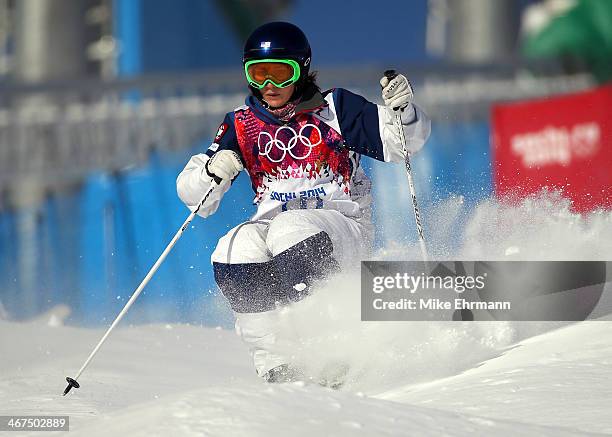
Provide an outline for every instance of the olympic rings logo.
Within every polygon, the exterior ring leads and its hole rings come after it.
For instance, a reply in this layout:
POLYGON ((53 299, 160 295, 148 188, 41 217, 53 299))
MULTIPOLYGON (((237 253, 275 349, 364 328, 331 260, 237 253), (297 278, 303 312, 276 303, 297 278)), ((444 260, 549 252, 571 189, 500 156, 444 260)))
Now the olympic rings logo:
POLYGON ((313 148, 321 144, 322 140, 321 132, 317 126, 312 124, 305 124, 298 132, 289 126, 282 126, 275 132, 274 137, 269 133, 264 131, 259 133, 258 140, 259 155, 267 157, 271 162, 278 163, 284 160, 288 154, 296 160, 303 160, 309 156, 313 148), (308 127, 313 129, 317 132, 319 140, 313 144, 308 136, 303 135, 304 130, 308 127), (282 130, 289 130, 293 135, 286 144, 278 138, 279 134, 282 130), (308 149, 307 153, 303 156, 299 156, 294 153, 294 149, 298 143, 298 141, 308 149), (280 158, 275 159, 269 154, 274 149, 281 151, 280 158), (265 144, 262 145, 262 137, 264 137, 265 144))

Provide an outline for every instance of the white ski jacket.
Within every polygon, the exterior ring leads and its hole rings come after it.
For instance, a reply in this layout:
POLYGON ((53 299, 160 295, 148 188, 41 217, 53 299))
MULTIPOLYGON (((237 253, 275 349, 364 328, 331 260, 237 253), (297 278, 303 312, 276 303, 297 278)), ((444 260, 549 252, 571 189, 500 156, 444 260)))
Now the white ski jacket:
MULTIPOLYGON (((280 121, 264 108, 261 102, 251 95, 246 100, 246 104, 227 114, 208 150, 192 157, 177 179, 177 192, 182 201, 193 211, 214 180, 205 171, 206 161, 220 150, 231 150, 237 153, 251 179, 257 211, 252 219, 271 218, 284 210, 302 208, 315 208, 334 209, 358 221, 370 222, 370 182, 360 166, 361 155, 388 162, 404 162, 404 157, 399 130, 395 122, 395 114, 386 107, 372 103, 348 90, 338 88, 321 93, 317 92, 313 97, 299 104, 293 117, 287 122, 280 121)), ((414 153, 422 147, 430 134, 430 121, 424 112, 415 105, 410 105, 400 114, 409 153, 414 153)), ((224 180, 211 195, 199 213, 203 218, 216 211, 223 196, 232 183, 224 180)))

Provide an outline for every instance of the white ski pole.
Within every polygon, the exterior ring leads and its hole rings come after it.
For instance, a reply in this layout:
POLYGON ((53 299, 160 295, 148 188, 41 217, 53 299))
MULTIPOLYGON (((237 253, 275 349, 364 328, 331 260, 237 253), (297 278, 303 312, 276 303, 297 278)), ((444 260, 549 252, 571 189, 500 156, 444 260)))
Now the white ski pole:
POLYGON ((92 360, 102 345, 106 340, 112 331, 124 316, 161 265, 176 243, 180 238, 185 230, 202 207, 205 202, 216 186, 217 185, 213 183, 195 209, 189 215, 155 263, 137 288, 121 311, 90 354, 76 375, 74 379, 70 377, 65 377, 68 384, 63 393, 64 396, 74 387, 79 389, 80 385, 77 381, 83 372, 92 360))
MULTIPOLYGON (((412 175, 410 159, 407 147, 406 140, 400 114, 397 112, 395 121, 400 134, 405 160, 405 165, 412 202, 417 231, 419 239, 420 248, 423 260, 423 261, 428 262, 428 257, 422 224, 416 196, 416 192, 412 175)), ((390 80, 394 78, 398 75, 395 70, 385 70, 384 75, 390 80)))

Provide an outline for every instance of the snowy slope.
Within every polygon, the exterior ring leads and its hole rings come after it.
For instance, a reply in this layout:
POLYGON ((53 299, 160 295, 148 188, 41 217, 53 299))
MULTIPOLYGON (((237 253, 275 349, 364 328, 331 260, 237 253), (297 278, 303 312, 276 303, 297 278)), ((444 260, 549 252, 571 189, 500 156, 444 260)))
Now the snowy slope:
POLYGON ((380 394, 380 398, 413 405, 430 406, 463 414, 471 414, 492 418, 546 425, 552 425, 594 432, 612 433, 612 321, 589 321, 550 332, 522 341, 509 349, 500 357, 486 361, 479 366, 452 377, 414 386, 403 387, 380 394))
POLYGON ((499 355, 458 374, 418 384, 405 383, 384 392, 367 394, 349 389, 335 391, 314 385, 298 383, 273 386, 264 384, 254 376, 243 347, 233 332, 192 326, 140 326, 120 329, 81 379, 82 387, 66 397, 61 396, 64 375, 71 375, 103 331, 49 326, 44 323, 14 323, 2 321, 0 325, 0 345, 3 353, 0 363, 0 411, 4 414, 66 414, 71 416, 71 435, 101 436, 106 435, 391 435, 584 435, 588 433, 612 433, 612 416, 608 413, 612 398, 612 322, 586 322, 543 334, 498 351, 499 355))
MULTIPOLYGON (((316 294, 283 311, 279 324, 278 350, 315 376, 337 362, 350 365, 346 383, 339 392, 311 384, 266 385, 254 375, 247 352, 233 331, 185 325, 119 326, 79 380, 83 387, 62 398, 66 375, 74 375, 104 331, 63 326, 61 322, 69 310, 62 308, 28 323, 0 320, 0 414, 63 414, 71 416, 71 435, 96 436, 118 435, 200 436, 329 435, 555 435, 612 434, 612 300, 609 288, 596 312, 606 320, 577 323, 445 322, 360 322, 359 275, 349 274, 336 278, 316 294)), ((430 240, 432 252, 444 259, 612 259, 612 213, 595 213, 584 217, 569 212, 568 203, 545 197, 515 207, 490 201, 481 204, 462 226, 463 234, 457 238, 454 224, 463 220, 457 202, 440 206, 440 221, 429 228, 438 240, 430 240)), ((418 247, 390 247, 380 255, 387 259, 418 258, 418 247)))

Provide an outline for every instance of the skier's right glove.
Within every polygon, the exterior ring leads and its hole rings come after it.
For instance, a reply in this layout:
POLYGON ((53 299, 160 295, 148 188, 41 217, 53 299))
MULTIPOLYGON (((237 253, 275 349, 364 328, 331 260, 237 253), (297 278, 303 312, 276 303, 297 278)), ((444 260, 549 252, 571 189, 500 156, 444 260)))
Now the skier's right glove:
POLYGON ((217 185, 226 180, 230 181, 234 179, 240 171, 244 168, 239 156, 234 151, 228 150, 222 150, 217 152, 206 162, 205 167, 206 173, 216 181, 217 185))

